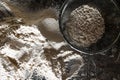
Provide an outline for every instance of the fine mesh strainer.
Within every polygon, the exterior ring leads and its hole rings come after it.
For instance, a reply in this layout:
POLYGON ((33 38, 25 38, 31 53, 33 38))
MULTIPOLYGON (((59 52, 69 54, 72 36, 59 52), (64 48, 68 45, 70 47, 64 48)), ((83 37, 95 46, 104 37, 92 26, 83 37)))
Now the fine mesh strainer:
POLYGON ((120 33, 120 13, 119 9, 115 3, 114 1, 110 0, 66 0, 61 9, 60 16, 59 15, 59 20, 60 30, 64 38, 69 45, 74 49, 80 52, 87 54, 92 54, 90 55, 95 54, 102 53, 108 50, 109 49, 115 44, 119 37, 120 33), (66 23, 69 19, 70 13, 77 8, 82 5, 86 5, 84 4, 89 4, 93 5, 97 7, 101 13, 102 17, 103 16, 105 24, 105 31, 101 39, 100 39, 95 43, 89 46, 90 47, 85 47, 79 46, 75 44, 69 39, 69 35, 67 34, 66 33, 67 29, 66 27, 66 23))

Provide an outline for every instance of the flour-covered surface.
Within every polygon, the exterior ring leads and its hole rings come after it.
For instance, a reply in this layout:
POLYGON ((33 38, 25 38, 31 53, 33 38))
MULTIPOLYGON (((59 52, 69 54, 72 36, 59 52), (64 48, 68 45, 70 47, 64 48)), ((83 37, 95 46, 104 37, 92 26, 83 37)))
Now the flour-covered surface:
MULTIPOLYGON (((72 64, 72 68, 70 73, 69 74, 69 75, 73 75, 80 65, 82 65, 82 59, 80 55, 78 55, 72 51, 68 51, 63 49, 60 49, 61 47, 66 45, 66 43, 65 42, 61 42, 47 41, 48 40, 44 37, 42 35, 38 29, 37 26, 33 25, 28 26, 24 24, 18 25, 17 24, 17 28, 14 28, 13 25, 9 24, 7 26, 2 24, 1 29, 4 27, 4 28, 9 27, 12 29, 10 30, 9 30, 8 34, 2 34, 7 36, 5 37, 8 39, 0 49, 0 53, 1 57, 0 62, 1 60, 1 66, 0 70, 1 72, 0 76, 1 80, 24 80, 26 79, 31 80, 35 80, 38 78, 44 78, 47 80, 62 80, 62 77, 63 73, 66 74, 66 68, 69 66, 65 64, 67 63, 65 62, 69 62, 69 60, 73 60, 77 61, 75 65, 73 66, 72 64), (73 56, 68 56, 68 55, 72 55, 73 56), (36 79, 34 79, 35 77, 36 75, 36 79), (73 70, 74 68, 75 70, 75 71, 73 70), (61 65, 62 64, 64 65, 61 65)), ((14 23, 15 25, 15 22, 14 23)))
MULTIPOLYGON (((7 15, 0 19, 0 80, 97 80, 120 80, 118 66, 119 68, 119 51, 118 49, 119 45, 116 46, 108 52, 110 57, 108 57, 100 55, 94 56, 94 61, 89 61, 87 57, 71 49, 64 41, 59 31, 58 22, 58 15, 59 11, 58 6, 59 8, 58 1, 60 5, 61 3, 65 0, 59 0, 55 3, 56 0, 49 0, 55 4, 50 4, 56 8, 50 7, 50 5, 46 3, 47 7, 45 9, 41 10, 41 6, 33 12, 35 5, 34 5, 32 9, 26 6, 28 5, 23 4, 23 6, 28 8, 19 7, 21 6, 15 6, 20 2, 22 7, 22 2, 24 2, 24 0, 3 0, 1 1, 6 1, 2 4, 0 4, 5 10, 0 10, 1 11, 0 16, 5 15, 7 15), (6 14, 6 10, 10 12, 13 15, 6 14), (53 20, 52 22, 50 21, 53 20)), ((43 3, 44 1, 39 2, 39 0, 25 0, 26 1, 34 1, 32 2, 38 1, 39 4, 43 3)))
MULTIPOLYGON (((1 18, 0 27, 0 53, 0 80, 61 80, 66 79, 69 77, 70 77, 76 73, 79 67, 83 65, 83 62, 82 57, 73 51, 69 49, 66 49, 67 47, 66 43, 63 40, 59 31, 58 25, 57 14, 56 10, 51 8, 49 8, 40 12, 38 12, 37 17, 35 13, 34 13, 32 18, 28 13, 28 12, 20 13, 19 9, 18 8, 14 8, 16 9, 12 10, 11 11, 12 14, 13 12, 14 16, 6 17, 1 18), (50 40, 48 36, 53 36, 54 39, 50 38, 50 40), (44 34, 48 34, 47 36, 43 36, 44 34), (50 15, 46 15, 49 14, 46 12, 50 12, 50 15), (39 28, 43 26, 44 26, 43 29, 39 28), (57 41, 55 38, 58 38, 57 41), (40 32, 44 32, 43 34, 40 32), (27 16, 26 16, 27 14, 29 15, 27 16), (52 15, 55 14, 55 16, 52 15), (46 32, 48 31, 49 33, 46 32), (71 63, 69 62, 72 61, 71 63), (57 33, 57 37, 56 36, 57 33)), ((16 6, 10 3, 6 6, 9 7, 9 5, 12 9, 16 6)), ((4 9, 8 10, 7 8, 4 9)), ((0 10, 3 11, 4 13, 4 10, 0 10)), ((2 14, 0 14, 0 15, 4 15, 2 14)), ((0 5, 3 6, 5 5, 0 5)))

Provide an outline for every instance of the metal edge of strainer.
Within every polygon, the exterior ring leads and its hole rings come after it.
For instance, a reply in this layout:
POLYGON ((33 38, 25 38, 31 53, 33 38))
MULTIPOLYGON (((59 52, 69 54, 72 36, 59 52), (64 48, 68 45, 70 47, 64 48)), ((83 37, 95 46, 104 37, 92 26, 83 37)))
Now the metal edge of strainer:
MULTIPOLYGON (((103 55, 107 54, 104 52, 106 52, 114 46, 114 45, 118 40, 120 36, 120 31, 117 37, 113 42, 114 43, 110 43, 112 44, 107 47, 94 53, 90 53, 82 51, 79 49, 77 49, 79 48, 71 44, 67 38, 66 37, 63 31, 64 31, 64 28, 62 28, 63 24, 62 26, 62 17, 64 14, 65 9, 69 3, 70 2, 73 0, 66 0, 63 4, 60 10, 59 17, 59 28, 62 35, 64 39, 68 44, 71 48, 81 53, 88 55, 95 55, 99 54, 103 55)), ((113 0, 111 0, 114 5, 118 10, 119 11, 120 11, 119 7, 117 5, 113 0)))

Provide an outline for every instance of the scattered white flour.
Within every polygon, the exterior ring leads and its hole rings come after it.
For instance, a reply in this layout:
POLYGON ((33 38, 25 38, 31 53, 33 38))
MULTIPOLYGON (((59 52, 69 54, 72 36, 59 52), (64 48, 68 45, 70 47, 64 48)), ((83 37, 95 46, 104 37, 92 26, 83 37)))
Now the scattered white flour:
POLYGON ((1 24, 0 29, 7 29, 8 27, 8 25, 6 24, 2 25, 1 24))
MULTIPOLYGON (((22 18, 18 18, 20 19, 16 19, 18 24, 17 26, 12 23, 9 26, 9 23, 4 22, 4 23, 0 25, 0 31, 1 29, 0 36, 2 38, 4 38, 0 40, 6 41, 0 47, 0 80, 41 80, 45 80, 43 79, 50 80, 63 80, 64 73, 65 75, 69 75, 66 78, 71 76, 77 71, 82 62, 80 55, 79 55, 73 52, 75 51, 69 50, 62 50, 61 48, 67 44, 63 41, 59 42, 53 41, 49 41, 43 36, 38 27, 39 26, 33 25, 29 25, 21 24, 22 22, 22 18), (69 68, 65 61, 70 62, 68 61, 75 60, 76 63, 69 62, 73 64, 72 65, 70 71, 70 73, 67 73, 66 70, 67 66, 69 68), (61 57, 63 61, 61 61, 60 57, 61 57), (66 66, 62 66, 63 63, 66 66), (1 36, 4 34, 6 36, 1 36), (9 34, 8 32, 9 29, 9 34), (7 40, 2 40, 5 39, 7 40), (78 59, 79 56, 79 61, 78 59), (54 56, 53 54, 54 52, 54 56), (78 64, 79 66, 77 66, 78 64), (13 29, 14 28, 16 29, 13 29)), ((51 32, 55 31, 57 32, 58 30, 58 21, 53 18, 48 18, 43 21, 43 22, 45 26, 49 29, 51 28, 49 27, 53 27, 57 26, 55 29, 49 31, 51 31, 51 32)), ((0 44, 2 43, 1 41, 0 44)), ((11 21, 11 18, 10 19, 11 21)), ((9 19, 8 20, 9 22, 9 19)))
MULTIPOLYGON (((46 41, 46 38, 42 36, 42 35, 35 25, 30 26, 20 25, 20 27, 12 33, 7 36, 8 39, 9 37, 9 41, 7 41, 2 47, 1 45, 0 51, 0 55, 3 55, 4 58, 8 60, 7 61, 4 65, 5 66, 4 68, 2 63, 0 63, 0 73, 1 71, 0 76, 1 80, 25 80, 25 79, 29 80, 33 80, 32 77, 34 77, 33 74, 36 69, 37 71, 37 76, 42 76, 46 78, 44 79, 51 80, 62 80, 62 72, 60 68, 61 68, 61 63, 59 62, 57 62, 56 69, 55 67, 53 72, 52 64, 53 63, 47 60, 45 55, 44 54, 44 48, 51 49, 59 50, 62 46, 66 45, 66 43, 64 42, 57 43, 57 42, 46 41), (15 62, 14 64, 11 60, 10 62, 9 59, 13 59, 15 62), (24 58, 25 54, 27 56, 24 58), (8 66, 10 67, 8 69, 7 65, 8 66), (54 72, 55 71, 56 71, 56 73, 54 72)), ((79 57, 79 59, 81 59, 80 56, 76 55, 76 53, 74 57, 73 52, 74 51, 64 51, 66 52, 58 53, 58 56, 54 57, 56 59, 60 57, 60 55, 65 59, 64 62, 73 59, 77 59, 79 57), (69 56, 68 58, 64 56, 70 55, 68 54, 72 55, 71 57, 69 56)), ((72 70, 71 75, 74 73, 72 70)), ((0 61, 2 61, 1 58, 0 61)), ((79 60, 80 63, 79 66, 81 63, 79 60)), ((3 27, 2 25, 1 27, 3 27)))
POLYGON ((57 19, 55 18, 44 18, 43 20, 39 22, 39 26, 38 24, 40 30, 43 35, 44 36, 48 39, 55 42, 59 42, 63 41, 63 37, 61 35, 59 28, 59 24, 57 19))
MULTIPOLYGON (((37 28, 37 27, 33 25, 34 26, 23 26, 21 25, 19 29, 15 31, 14 30, 15 35, 13 34, 8 35, 8 38, 10 38, 10 41, 5 44, 5 45, 1 47, 0 54, 4 55, 5 57, 9 57, 16 60, 19 65, 21 70, 18 69, 17 75, 15 76, 19 76, 15 78, 18 80, 20 79, 24 80, 26 76, 25 74, 29 74, 33 71, 30 71, 38 68, 40 69, 41 72, 43 72, 44 72, 45 71, 42 69, 46 69, 44 74, 46 73, 47 74, 51 74, 51 76, 47 76, 48 80, 60 80, 58 79, 57 78, 52 71, 49 70, 51 70, 50 63, 45 60, 46 59, 41 59, 42 51, 41 53, 42 49, 43 48, 48 46, 49 48, 49 43, 48 43, 44 40, 47 40, 42 36, 40 32, 37 28), (25 63, 26 65, 22 65, 24 64, 23 62, 21 65, 21 61, 19 59, 23 57, 25 54, 28 55, 32 55, 31 58, 28 63, 25 63), (37 63, 33 61, 34 60, 36 60, 37 58, 37 63), (40 64, 42 65, 39 67, 38 66, 40 64), (27 69, 22 69, 22 67, 25 68, 27 69), (32 65, 34 65, 33 67, 32 69, 32 65), (30 63, 31 65, 28 64, 30 63), (28 69, 30 68, 31 70, 28 69), (52 78, 50 77, 53 76, 52 78), (12 48, 13 47, 15 48, 12 48), (44 65, 44 68, 43 67, 44 65), (49 72, 46 72, 47 71, 49 72)), ((10 78, 10 80, 16 80, 11 78, 10 78)), ((43 74, 43 73, 40 73, 42 74, 43 74)))
POLYGON ((64 62, 68 62, 70 60, 74 59, 78 60, 82 60, 82 57, 80 55, 74 54, 76 55, 68 56, 65 60, 64 58, 64 62))
POLYGON ((12 76, 8 74, 10 73, 8 72, 7 72, 3 66, 2 61, 3 61, 1 57, 0 60, 0 78, 2 78, 2 80, 7 80, 8 78, 6 77, 8 76, 12 76), (6 75, 7 75, 7 76, 6 76, 6 75))
POLYGON ((61 51, 61 54, 58 54, 57 57, 63 57, 73 53, 73 51, 65 51, 67 52, 61 51), (63 53, 64 53, 64 54, 63 55, 63 53))
POLYGON ((58 33, 59 31, 59 26, 58 21, 53 18, 45 18, 42 22, 42 24, 46 27, 48 31, 58 33))

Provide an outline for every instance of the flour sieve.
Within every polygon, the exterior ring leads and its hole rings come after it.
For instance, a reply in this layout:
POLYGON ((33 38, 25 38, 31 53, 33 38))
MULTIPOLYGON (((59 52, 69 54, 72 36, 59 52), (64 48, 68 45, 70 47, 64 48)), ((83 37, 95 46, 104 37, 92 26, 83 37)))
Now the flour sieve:
POLYGON ((59 18, 59 22, 60 30, 66 42, 74 49, 78 51, 83 53, 93 55, 91 54, 96 54, 103 53, 111 48, 117 41, 120 35, 120 13, 119 9, 115 3, 114 1, 110 0, 66 0, 63 5, 60 12, 59 18), (87 4, 93 5, 98 8, 104 20, 105 24, 105 31, 102 37, 97 42, 92 44, 88 47, 79 46, 73 43, 73 41, 68 37, 70 37, 67 33, 67 29, 66 24, 69 19, 70 13, 77 8, 82 5, 86 5, 87 4))

